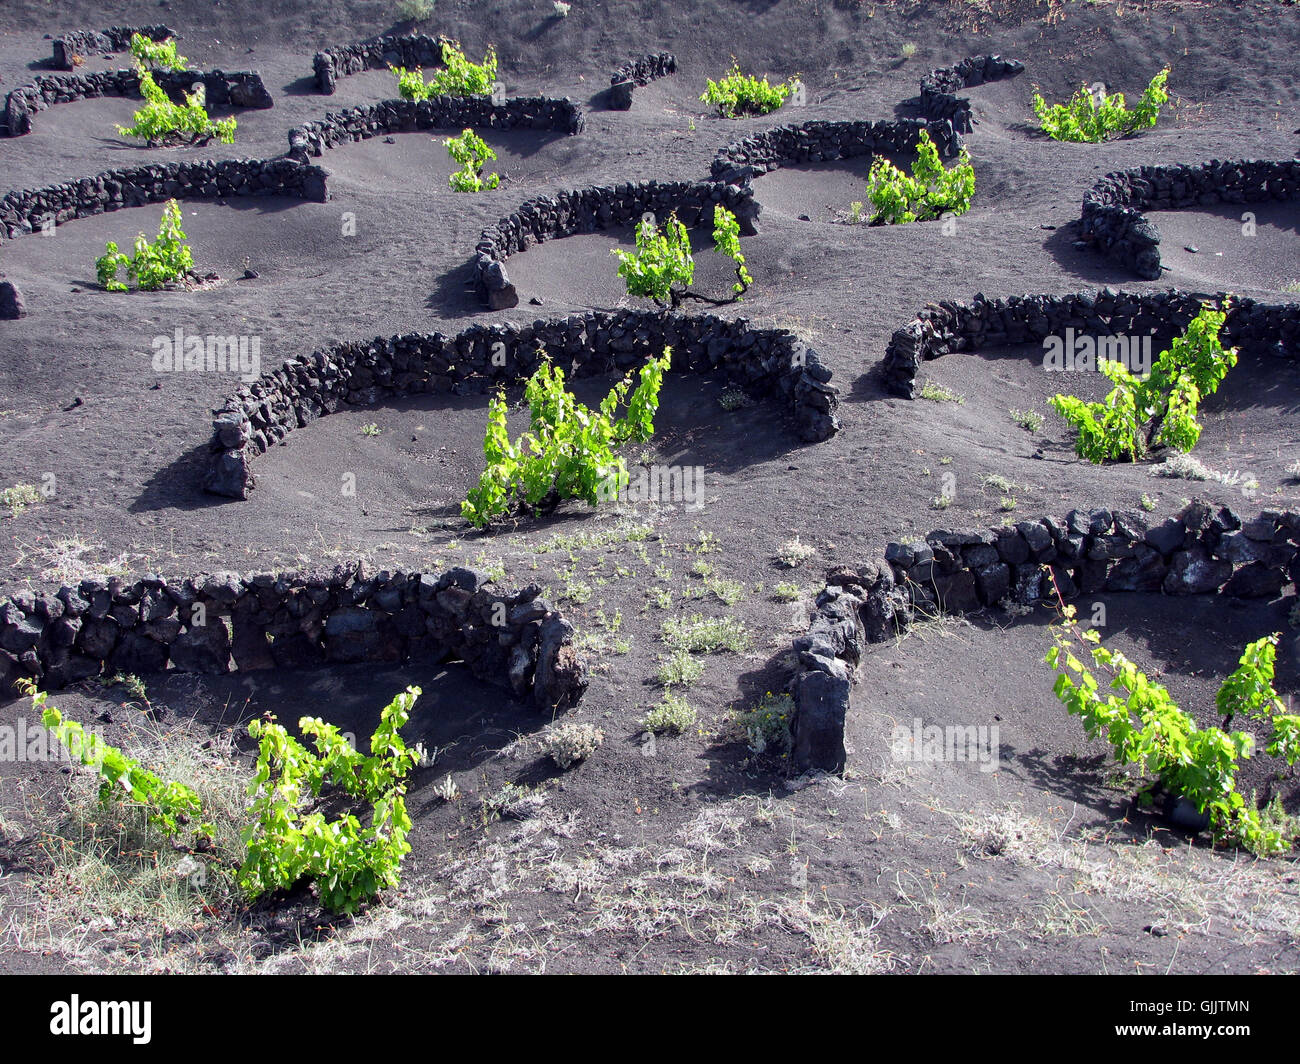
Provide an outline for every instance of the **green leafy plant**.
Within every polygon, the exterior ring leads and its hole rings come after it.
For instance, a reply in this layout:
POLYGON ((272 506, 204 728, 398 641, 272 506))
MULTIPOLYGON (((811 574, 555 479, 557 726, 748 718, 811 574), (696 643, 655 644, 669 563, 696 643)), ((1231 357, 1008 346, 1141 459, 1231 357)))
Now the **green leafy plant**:
POLYGON ((736 721, 752 753, 786 759, 792 746, 791 726, 795 708, 793 698, 787 693, 774 693, 769 691, 755 704, 736 713, 736 721))
POLYGON ((698 717, 697 711, 681 696, 667 693, 659 705, 648 711, 642 721, 642 727, 646 732, 655 733, 671 732, 675 734, 681 734, 696 724, 698 717))
POLYGON ((484 451, 487 465, 478 485, 462 504, 463 517, 478 528, 525 505, 535 512, 552 508, 564 499, 579 498, 594 506, 617 496, 629 483, 625 460, 614 449, 630 441, 644 442, 651 437, 663 374, 671 365, 671 348, 665 348, 662 356, 648 361, 640 370, 638 384, 629 397, 632 381, 630 373, 613 387, 594 412, 581 403, 565 387, 565 372, 545 358, 526 386, 525 398, 530 410, 530 429, 512 443, 508 435, 506 398, 501 392, 490 401, 484 451), (614 415, 626 398, 626 412, 617 420, 614 415))
POLYGON ((143 233, 137 235, 131 257, 120 252, 116 243, 112 241, 107 242, 105 255, 96 260, 97 277, 100 284, 109 291, 126 291, 128 286, 117 278, 123 268, 141 290, 158 290, 166 284, 182 280, 193 267, 192 253, 185 241, 186 235, 181 228, 181 212, 177 200, 171 199, 163 208, 158 235, 152 246, 143 233))
POLYGON ((461 168, 449 176, 450 189, 459 192, 478 192, 497 188, 500 180, 496 172, 483 178, 482 171, 485 163, 497 159, 496 153, 471 128, 466 128, 458 137, 446 138, 443 142, 452 158, 461 168))
POLYGON ((133 33, 130 42, 130 52, 136 64, 143 68, 154 70, 158 69, 182 71, 188 69, 188 59, 177 54, 177 46, 175 40, 169 37, 162 41, 155 41, 138 33, 133 33))
POLYGON ((1237 359, 1236 348, 1224 349, 1218 337, 1228 314, 1207 302, 1179 337, 1155 361, 1152 371, 1144 380, 1131 373, 1119 360, 1101 360, 1097 367, 1115 385, 1105 399, 1094 403, 1059 394, 1049 399, 1049 405, 1077 429, 1076 451, 1080 457, 1095 463, 1124 458, 1135 461, 1147 455, 1151 447, 1169 445, 1184 453, 1190 452, 1199 440, 1201 427, 1197 419, 1200 399, 1213 394, 1237 359))
POLYGON ((1107 740, 1119 765, 1132 765, 1155 780, 1154 786, 1176 798, 1185 798, 1208 817, 1215 841, 1238 844, 1260 855, 1286 851, 1298 828, 1264 815, 1256 805, 1247 803, 1235 787, 1239 760, 1253 756, 1255 741, 1249 733, 1228 730, 1235 716, 1244 715, 1270 726, 1265 750, 1292 767, 1300 756, 1300 716, 1287 714, 1272 685, 1277 634, 1249 643, 1236 670, 1222 684, 1215 701, 1224 718, 1223 728, 1202 728, 1176 704, 1165 687, 1148 679, 1124 654, 1102 647, 1098 630, 1080 628, 1073 607, 1062 605, 1062 621, 1052 628, 1054 643, 1044 659, 1057 673, 1053 691, 1070 714, 1080 717, 1088 736, 1107 740), (1091 669, 1074 653, 1077 646, 1111 677, 1110 692, 1103 697, 1091 669))
POLYGON ((552 726, 539 740, 540 750, 562 770, 567 770, 574 764, 587 758, 604 742, 604 732, 590 723, 566 722, 552 726))
POLYGON ((309 716, 299 720, 299 730, 314 743, 314 754, 269 716, 249 723, 249 735, 260 743, 255 773, 249 789, 253 822, 245 831, 246 858, 236 877, 237 884, 253 898, 309 880, 316 882, 323 906, 350 914, 384 888, 398 885, 402 861, 411 848, 406 836, 412 824, 405 806, 406 777, 419 760, 418 750, 407 747, 400 733, 421 690, 410 686, 383 709, 367 755, 360 754, 335 726, 309 716), (372 808, 367 827, 351 812, 329 821, 315 805, 327 785, 372 808))
POLYGON ((738 300, 752 283, 753 279, 746 267, 746 260, 741 250, 739 239, 740 233, 739 220, 733 212, 719 204, 714 208, 714 252, 729 256, 735 263, 737 280, 733 285, 733 296, 738 300))
POLYGON ((682 293, 693 281, 694 262, 686 228, 673 213, 660 228, 645 219, 636 227, 636 254, 613 248, 612 253, 619 259, 618 275, 624 279, 628 294, 653 299, 657 304, 679 306, 682 293))
POLYGON ((716 106, 725 117, 734 118, 741 114, 767 114, 781 107, 785 100, 794 90, 797 76, 788 82, 771 86, 766 76, 762 78, 743 74, 738 63, 734 62, 729 71, 717 81, 708 80, 706 89, 698 99, 716 106))
POLYGON ((666 645, 673 651, 718 653, 723 652, 744 653, 749 647, 749 634, 742 621, 736 617, 716 618, 706 618, 699 615, 669 619, 662 624, 661 635, 666 645))
POLYGON ((657 680, 663 687, 680 686, 688 686, 697 680, 704 673, 704 663, 692 656, 685 648, 678 648, 667 658, 660 658, 657 674, 657 680))
POLYGON ((200 83, 193 93, 185 94, 185 104, 175 104, 147 70, 138 67, 140 90, 146 102, 144 107, 134 113, 132 127, 116 126, 119 133, 145 140, 148 145, 152 146, 170 141, 205 142, 215 137, 224 143, 233 143, 236 125, 234 116, 212 121, 205 108, 203 88, 200 83))
POLYGON ((1166 67, 1155 75, 1132 110, 1127 110, 1123 93, 1107 94, 1100 85, 1091 90, 1085 84, 1064 104, 1049 105, 1036 90, 1033 97, 1033 106, 1043 131, 1056 140, 1076 142, 1101 142, 1117 136, 1127 136, 1156 125, 1161 109, 1169 98, 1165 85, 1171 68, 1166 67))
MULTIPOLYGON (((78 762, 97 769, 100 776, 99 799, 105 805, 122 802, 137 806, 151 825, 173 837, 180 835, 186 825, 201 818, 202 812, 197 794, 190 788, 178 782, 162 780, 135 760, 92 733, 87 733, 79 723, 64 719, 60 710, 47 704, 47 693, 39 691, 30 680, 20 680, 17 685, 22 692, 31 698, 34 709, 40 712, 42 723, 78 762)), ((199 824, 196 833, 211 838, 212 832, 210 825, 199 824)))
POLYGON ((438 95, 490 95, 497 78, 498 60, 494 46, 489 45, 481 64, 475 64, 467 59, 456 41, 443 40, 441 46, 443 67, 433 73, 427 84, 420 69, 409 70, 401 67, 389 67, 398 80, 400 94, 407 99, 418 101, 438 95))
POLYGON ((887 159, 879 157, 873 161, 868 177, 866 196, 875 209, 870 225, 897 224, 936 219, 945 214, 961 215, 969 210, 975 187, 975 174, 968 154, 963 147, 952 169, 945 169, 927 130, 921 130, 910 177, 887 159))
POLYGON ((687 298, 718 305, 740 299, 752 282, 739 242, 739 221, 733 212, 719 204, 714 207, 714 252, 730 257, 736 265, 736 278, 730 299, 717 299, 688 290, 694 275, 694 261, 686 228, 673 213, 660 228, 647 218, 637 225, 635 254, 617 248, 611 251, 619 260, 618 273, 623 279, 629 295, 650 298, 659 305, 676 307, 687 298))
POLYGON ((0 506, 8 510, 10 518, 19 516, 30 507, 43 501, 44 497, 38 487, 28 484, 19 484, 0 490, 0 506))

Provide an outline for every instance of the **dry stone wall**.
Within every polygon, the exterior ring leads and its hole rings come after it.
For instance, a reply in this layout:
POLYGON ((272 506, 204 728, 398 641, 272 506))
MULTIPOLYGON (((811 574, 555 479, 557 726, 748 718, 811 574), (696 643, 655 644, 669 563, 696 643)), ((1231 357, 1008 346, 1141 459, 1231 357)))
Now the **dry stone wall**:
POLYGON ((250 462, 294 430, 346 406, 370 405, 410 394, 468 394, 527 380, 540 364, 543 350, 572 378, 629 370, 672 346, 674 372, 723 371, 728 380, 757 398, 772 397, 787 403, 803 440, 824 440, 838 430, 838 391, 819 356, 786 330, 753 328, 746 320, 634 310, 590 313, 524 325, 510 323, 474 326, 458 335, 410 334, 342 344, 293 359, 232 395, 215 415, 203 488, 212 493, 242 500, 256 485, 250 462))
MULTIPOLYGON (((138 71, 131 69, 68 75, 39 76, 31 83, 13 90, 6 95, 4 111, 0 116, 0 135, 21 136, 31 133, 32 115, 53 105, 109 96, 141 97, 138 71)), ((180 104, 197 83, 203 83, 207 107, 252 108, 272 108, 273 100, 257 72, 228 72, 215 70, 206 72, 190 71, 153 71, 153 78, 173 102, 180 104)))
POLYGON ((440 574, 383 570, 372 573, 359 563, 322 572, 240 574, 225 571, 175 581, 149 575, 135 581, 89 579, 51 594, 22 591, 0 602, 0 689, 10 691, 14 680, 26 676, 49 690, 103 674, 160 672, 167 669, 215 675, 273 668, 292 669, 353 662, 464 661, 478 678, 503 686, 545 711, 564 710, 580 699, 587 685, 586 668, 572 644, 573 628, 543 597, 535 583, 513 594, 498 591, 484 572, 455 567, 440 574))
POLYGON ((132 36, 137 33, 156 42, 178 37, 174 31, 163 25, 139 27, 114 27, 99 31, 73 31, 53 38, 51 65, 54 69, 68 71, 75 69, 75 59, 97 54, 122 52, 129 49, 132 36))
POLYGON ((718 182, 668 182, 649 181, 562 191, 530 200, 483 232, 476 247, 474 270, 480 296, 490 309, 508 309, 519 304, 518 294, 503 265, 509 256, 547 240, 633 224, 649 212, 662 221, 672 212, 689 228, 702 224, 712 225, 713 207, 719 203, 736 214, 742 235, 756 235, 760 205, 754 200, 752 186, 741 186, 718 182))
POLYGON ((959 531, 940 529, 915 542, 887 544, 883 558, 859 568, 834 569, 816 602, 808 631, 793 642, 798 665, 790 688, 796 704, 793 759, 796 770, 844 771, 844 727, 857 666, 866 645, 890 640, 907 627, 918 609, 922 614, 971 612, 1002 605, 1026 606, 1055 599, 1056 588, 1066 600, 1085 594, 1140 592, 1271 600, 1300 580, 1300 513, 1265 509, 1253 518, 1195 501, 1175 517, 1155 521, 1141 511, 1096 509, 991 528, 959 531))
POLYGON ((970 57, 952 67, 932 70, 920 80, 920 94, 922 113, 928 121, 949 120, 957 133, 972 133, 973 123, 970 100, 956 95, 960 90, 1019 75, 1024 69, 1024 63, 994 55, 970 57))
POLYGON ((1159 250, 1160 229, 1142 213, 1149 210, 1170 210, 1230 204, 1245 207, 1259 203, 1291 201, 1300 198, 1300 159, 1273 161, 1249 160, 1213 161, 1200 165, 1144 166, 1107 174, 1085 195, 1079 227, 1082 240, 1131 269, 1140 279, 1158 280, 1162 269, 1159 250))
MULTIPOLYGON (((956 351, 972 351, 992 346, 1039 342, 1050 336, 1064 336, 1068 328, 1079 334, 1135 337, 1152 336, 1164 341, 1181 334, 1206 301, 1222 304, 1229 293, 1188 293, 1173 289, 1151 292, 1127 292, 1108 288, 1061 295, 1030 295, 988 299, 981 294, 968 303, 942 301, 928 305, 913 320, 894 332, 881 365, 883 384, 888 393, 914 399, 916 375, 922 362, 956 351)), ((1224 344, 1239 345, 1245 353, 1300 359, 1300 304, 1263 304, 1247 297, 1233 296, 1221 335, 1224 344)))
POLYGON ((550 130, 574 136, 583 130, 585 121, 582 109, 569 98, 525 97, 509 98, 494 104, 490 96, 437 96, 421 101, 394 99, 328 114, 323 118, 291 129, 288 134, 290 157, 303 161, 340 145, 387 134, 436 129, 461 129, 465 128, 505 130, 525 129, 550 130))
POLYGON ((210 160, 190 162, 156 163, 106 171, 92 177, 60 183, 33 190, 12 191, 0 199, 0 235, 10 239, 40 230, 47 221, 62 225, 70 220, 173 199, 218 199, 240 196, 289 196, 316 202, 328 200, 325 170, 286 158, 263 160, 210 160))

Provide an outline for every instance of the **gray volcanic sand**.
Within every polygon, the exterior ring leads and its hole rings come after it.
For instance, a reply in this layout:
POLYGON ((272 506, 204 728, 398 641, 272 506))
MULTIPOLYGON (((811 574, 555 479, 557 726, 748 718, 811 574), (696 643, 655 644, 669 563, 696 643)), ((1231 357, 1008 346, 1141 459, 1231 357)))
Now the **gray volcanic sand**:
MULTIPOLYGON (((90 569, 121 559, 132 575, 365 564, 372 570, 501 562, 506 588, 542 584, 589 647, 593 685, 570 718, 599 725, 607 741, 586 763, 562 775, 527 742, 549 719, 451 666, 346 666, 299 673, 145 677, 158 712, 215 733, 268 708, 287 722, 316 711, 363 735, 396 689, 424 685, 410 737, 450 748, 412 783, 414 830, 402 888, 347 932, 301 897, 271 901, 243 923, 222 913, 162 957, 148 927, 88 932, 76 950, 7 937, 0 949, 4 969, 520 971, 841 970, 889 966, 902 971, 1297 971, 1293 865, 1215 852, 1128 806, 1137 784, 1117 781, 1050 693, 1042 615, 931 627, 868 652, 854 696, 848 778, 806 786, 749 757, 728 716, 784 682, 790 645, 828 568, 875 559, 888 541, 1090 507, 1137 508, 1148 495, 1156 522, 1193 497, 1249 514, 1300 505, 1297 365, 1246 357, 1202 408, 1201 461, 1259 485, 1155 479, 1149 463, 1088 466, 1045 401, 1058 390, 1100 399, 1107 385, 1098 375, 1045 373, 1035 346, 952 353, 921 369, 964 403, 908 402, 882 393, 875 373, 892 332, 930 301, 1090 288, 1229 290, 1279 303, 1300 273, 1294 205, 1256 205, 1257 235, 1244 239, 1236 207, 1159 213, 1168 273, 1153 283, 1072 242, 1083 195, 1104 172, 1130 166, 1293 155, 1300 118, 1294 11, 1281 5, 1074 5, 1049 25, 1034 5, 877 7, 820 3, 742 6, 699 0, 621 12, 578 3, 565 21, 518 0, 491 6, 441 4, 430 30, 460 37, 475 60, 495 40, 509 93, 567 95, 590 107, 581 137, 486 132, 506 184, 491 194, 450 194, 441 131, 379 137, 324 152, 331 202, 264 200, 181 204, 197 265, 223 278, 213 290, 109 295, 94 289, 94 261, 106 242, 157 231, 158 205, 78 221, 0 246, 0 268, 24 290, 30 316, 0 325, 0 487, 58 476, 58 496, 0 524, 2 591, 54 586, 54 543, 79 539, 90 569), (975 202, 950 235, 937 223, 871 228, 832 220, 862 194, 869 159, 778 170, 755 181, 762 232, 741 242, 756 282, 743 302, 716 312, 797 330, 824 357, 841 392, 839 435, 804 445, 774 402, 723 411, 721 378, 669 376, 652 439, 627 458, 705 466, 706 505, 590 509, 576 502, 483 536, 465 527, 456 505, 481 472, 485 396, 425 397, 320 418, 253 462, 259 485, 247 502, 219 501, 197 490, 214 408, 240 384, 233 374, 154 374, 148 359, 153 336, 185 332, 257 336, 265 368, 340 340, 538 319, 626 302, 609 249, 633 245, 629 228, 545 242, 509 259, 521 306, 483 312, 468 269, 480 232, 530 197, 590 184, 703 179, 721 146, 783 122, 915 115, 918 77, 927 69, 991 51, 1026 61, 1022 77, 969 90, 979 124, 966 141, 978 176, 975 202), (1166 60, 1175 97, 1155 131, 1104 145, 1055 144, 1031 129, 1033 82, 1053 101, 1094 79, 1134 96, 1166 60), (662 622, 696 614, 739 619, 752 638, 748 653, 701 656, 705 674, 685 692, 701 723, 646 755, 640 718, 661 700, 662 622), (1003 716, 1003 772, 980 775, 964 764, 900 767, 884 759, 893 718, 975 724, 1003 716), (734 52, 749 70, 805 78, 809 106, 736 122, 708 114, 696 97, 734 52), (611 68, 660 46, 678 54, 682 73, 638 90, 630 113, 599 109, 611 68), (481 802, 507 783, 544 784, 545 814, 525 822, 486 823, 481 802), (975 850, 959 815, 1018 824, 1028 842, 975 850), (610 531, 622 521, 652 525, 648 539, 587 548, 556 538, 610 531), (742 599, 726 608, 695 573, 699 561, 741 586, 742 599), (817 555, 793 570, 777 558, 796 533, 817 555), (442 804, 430 786, 450 773, 464 797, 442 804), (1004 512, 990 474, 1011 480, 1016 509, 1004 512), (500 907, 539 944, 501 935, 500 907), (1037 434, 1017 426, 1012 409, 1044 414, 1037 434), (778 601, 780 583, 798 585, 801 602, 778 601), (951 473, 952 505, 932 508, 951 473)), ((344 77, 332 98, 310 90, 314 50, 394 29, 388 2, 246 4, 67 3, 55 16, 38 0, 11 0, 0 55, 4 91, 40 71, 51 31, 167 20, 196 68, 259 69, 276 99, 271 111, 240 111, 236 144, 160 151, 131 146, 111 130, 138 106, 123 98, 62 105, 36 115, 31 137, 0 140, 0 192, 171 159, 280 156, 292 125, 395 94, 387 71, 344 77)), ((1279 689, 1297 688, 1290 592, 1276 602, 1242 606, 1111 595, 1107 637, 1200 714, 1246 641, 1280 630, 1279 689)), ((0 811, 27 834, 0 853, 5 911, 49 915, 30 802, 57 802, 65 779, 53 765, 0 766, 0 811)), ((111 710, 110 742, 131 742, 141 724, 124 691, 86 684, 51 699, 81 721, 111 710)), ((694 232, 698 289, 720 296, 731 278, 705 231, 694 232)), ((574 388, 591 405, 613 381, 605 377, 574 388)), ((0 715, 8 723, 30 708, 10 700, 0 715)))

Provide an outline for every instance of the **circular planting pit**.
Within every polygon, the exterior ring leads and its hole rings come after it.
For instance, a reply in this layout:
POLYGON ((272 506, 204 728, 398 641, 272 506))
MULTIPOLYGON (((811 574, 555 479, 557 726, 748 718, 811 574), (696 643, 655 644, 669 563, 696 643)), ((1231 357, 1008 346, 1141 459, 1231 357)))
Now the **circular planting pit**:
POLYGON ((757 397, 772 395, 790 405, 801 438, 814 441, 829 438, 837 429, 838 390, 817 354, 786 330, 750 328, 748 321, 655 312, 620 311, 595 313, 528 325, 475 326, 456 336, 414 334, 349 343, 295 358, 236 392, 216 414, 202 485, 210 493, 243 499, 255 485, 250 461, 294 430, 345 406, 368 406, 407 394, 484 392, 498 384, 517 383, 531 376, 548 350, 571 378, 627 370, 672 347, 674 370, 696 372, 721 370, 730 382, 757 397))
POLYGON ((1300 199, 1300 159, 1277 161, 1244 160, 1214 161, 1199 165, 1158 165, 1113 172, 1102 178, 1085 197, 1079 227, 1083 240, 1110 258, 1123 264, 1143 279, 1154 280, 1161 276, 1161 232, 1143 212, 1150 210, 1185 210, 1226 204, 1239 205, 1245 213, 1254 204, 1269 204, 1300 199))
MULTIPOLYGON (((32 116, 55 105, 116 96, 142 100, 139 75, 135 69, 63 76, 43 76, 6 94, 4 110, 0 115, 0 134, 12 137, 24 136, 32 132, 32 116)), ((156 71, 153 78, 174 103, 182 104, 195 85, 203 84, 205 101, 210 113, 224 113, 225 109, 232 110, 272 108, 273 101, 259 74, 253 72, 187 71, 156 71)), ((120 124, 131 125, 129 116, 120 124)))
POLYGON ((994 55, 970 57, 951 67, 935 69, 922 77, 920 84, 920 103, 923 116, 930 121, 949 120, 957 133, 970 133, 974 129, 970 100, 956 95, 963 89, 976 87, 987 83, 1015 77, 1024 71, 1024 63, 994 55))
POLYGON ((484 175, 495 173, 500 176, 500 187, 477 194, 452 192, 447 179, 458 167, 449 154, 443 140, 461 131, 449 129, 427 133, 398 133, 337 146, 323 160, 334 189, 383 182, 384 188, 397 192, 467 197, 477 204, 489 204, 519 193, 510 190, 553 182, 577 167, 582 156, 577 143, 560 134, 529 130, 482 130, 480 136, 498 157, 483 164, 484 175))
MULTIPOLYGON (((1029 612, 1035 604, 1055 602, 1057 591, 1066 602, 1120 592, 1160 592, 1172 596, 1211 596, 1271 603, 1295 588, 1300 571, 1300 514, 1265 510, 1252 517, 1194 502, 1176 517, 1154 522, 1138 510, 1072 510, 1063 518, 1030 519, 988 529, 938 529, 915 541, 889 543, 880 562, 834 570, 817 600, 808 631, 794 640, 795 671, 789 686, 796 703, 792 756, 798 768, 842 772, 846 762, 845 727, 856 670, 870 644, 889 642, 914 623, 940 616, 997 609, 1014 614, 1029 612)), ((1295 594, 1268 612, 1275 621, 1285 617, 1295 594)))

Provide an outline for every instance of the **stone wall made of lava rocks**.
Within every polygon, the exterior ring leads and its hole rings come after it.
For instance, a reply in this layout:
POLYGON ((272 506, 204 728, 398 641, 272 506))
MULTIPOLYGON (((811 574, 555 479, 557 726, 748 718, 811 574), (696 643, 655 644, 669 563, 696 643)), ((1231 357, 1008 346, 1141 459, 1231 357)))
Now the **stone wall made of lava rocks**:
POLYGON ((852 683, 865 645, 893 639, 910 624, 916 610, 925 616, 1055 601, 1056 588, 1065 600, 1088 594, 1139 592, 1273 600, 1300 578, 1300 512, 1265 510, 1252 518, 1194 501, 1175 517, 1156 522, 1140 511, 1074 510, 1061 519, 1024 520, 1014 525, 967 531, 935 530, 921 541, 887 544, 883 559, 863 567, 834 569, 817 600, 808 631, 793 642, 798 664, 790 689, 796 704, 793 759, 796 770, 844 771, 844 728, 852 683))
POLYGON ((525 97, 507 98, 497 105, 490 96, 437 96, 421 101, 394 99, 329 113, 322 119, 289 130, 289 156, 303 161, 336 146, 387 134, 434 129, 530 129, 555 131, 574 136, 584 129, 585 120, 581 107, 569 98, 525 97))
MULTIPOLYGON (((0 117, 0 135, 21 136, 31 133, 32 115, 53 105, 109 96, 140 97, 139 73, 134 69, 67 75, 45 75, 13 90, 6 96, 4 112, 0 117)), ((152 76, 173 102, 181 104, 196 83, 203 82, 206 107, 255 108, 271 108, 274 101, 257 72, 227 72, 216 70, 206 72, 190 71, 155 71, 152 76)))
POLYGON ((628 62, 612 73, 610 79, 611 87, 608 91, 608 105, 611 109, 628 110, 632 104, 634 87, 647 85, 650 81, 674 74, 678 68, 676 57, 668 52, 643 55, 628 62))
POLYGON ((156 42, 176 37, 176 32, 163 25, 140 27, 113 27, 100 31, 73 31, 54 38, 52 44, 52 58, 50 64, 55 70, 74 71, 76 64, 73 57, 85 58, 93 54, 115 53, 128 50, 133 35, 137 33, 156 42))
POLYGON ((345 407, 371 405, 414 393, 471 394, 526 381, 540 365, 543 351, 571 378, 631 370, 672 346, 674 372, 723 372, 728 381, 756 398, 773 397, 788 403, 802 439, 823 441, 838 430, 838 389, 830 384, 831 372, 814 352, 786 330, 751 327, 747 320, 627 309, 518 324, 476 325, 457 335, 413 334, 346 343, 295 358, 234 393, 214 416, 209 458, 202 487, 213 494, 244 499, 255 484, 250 461, 300 426, 345 407))
POLYGON ((316 87, 322 94, 334 94, 338 77, 353 75, 369 69, 436 67, 442 67, 442 45, 448 38, 423 34, 382 36, 322 51, 315 54, 313 64, 316 87))
POLYGON ((1025 69, 1022 62, 993 55, 970 57, 952 67, 935 69, 923 76, 920 82, 920 96, 922 113, 927 120, 950 120, 957 133, 971 133, 973 124, 970 100, 955 95, 960 90, 1019 75, 1025 69))
POLYGON ((1288 201, 1300 198, 1300 159, 1273 161, 1249 160, 1213 161, 1200 165, 1144 166, 1107 174, 1085 195, 1079 229, 1082 240, 1134 271, 1142 279, 1157 280, 1161 273, 1159 228, 1143 215, 1143 211, 1181 209, 1228 204, 1247 206, 1254 203, 1288 201))
POLYGON ((740 186, 717 182, 670 182, 648 181, 562 191, 530 200, 483 232, 476 247, 474 270, 480 296, 490 309, 506 309, 518 305, 518 293, 504 269, 504 261, 511 255, 547 240, 633 224, 649 212, 661 221, 673 212, 688 228, 701 224, 712 225, 713 207, 719 203, 736 214, 742 235, 756 235, 760 208, 749 185, 740 186))
POLYGON ((587 685, 585 666, 572 645, 573 627, 540 596, 541 590, 535 583, 511 595, 496 591, 485 573, 462 567, 440 573, 368 572, 362 563, 326 572, 266 573, 246 576, 226 571, 173 582, 153 575, 129 583, 120 578, 87 580, 49 595, 22 591, 0 602, 0 694, 11 695, 13 680, 26 676, 47 690, 108 673, 150 674, 167 670, 220 675, 232 671, 307 668, 335 663, 463 660, 477 677, 503 686, 545 711, 568 708, 580 698, 587 685))
POLYGON ((903 119, 895 121, 817 121, 779 126, 753 134, 722 149, 710 165, 713 179, 738 184, 785 165, 823 162, 874 154, 885 154, 915 150, 922 130, 927 130, 942 158, 955 158, 961 147, 961 139, 947 119, 931 122, 919 119, 903 119))
POLYGON ((11 238, 41 229, 47 219, 61 225, 69 220, 175 199, 217 199, 239 196, 289 196, 316 202, 327 201, 326 174, 322 168, 283 158, 264 160, 210 160, 190 162, 157 163, 106 171, 93 177, 59 183, 34 190, 14 191, 0 198, 0 236, 11 238))
MULTIPOLYGON (((892 394, 914 399, 916 378, 921 362, 949 353, 1002 345, 1037 342, 1073 329, 1077 334, 1135 337, 1152 336, 1163 342, 1181 334, 1205 301, 1220 303, 1228 294, 1184 293, 1175 289, 1151 292, 1128 292, 1107 289, 1060 295, 1030 295, 988 299, 978 294, 971 303, 943 301, 929 305, 891 337, 882 366, 883 387, 892 394)), ((1246 297, 1233 296, 1221 335, 1224 344, 1240 345, 1244 351, 1293 359, 1300 357, 1300 303, 1263 304, 1246 297)))

